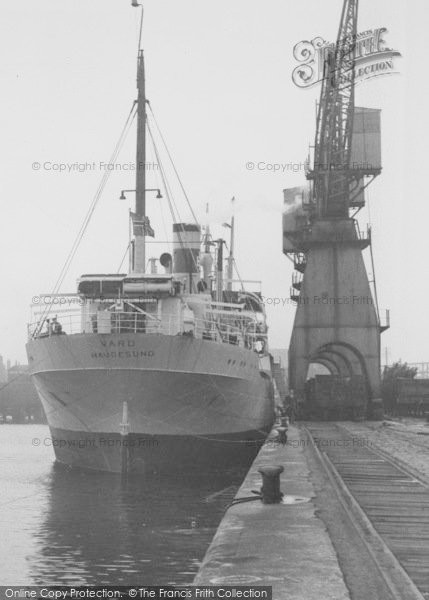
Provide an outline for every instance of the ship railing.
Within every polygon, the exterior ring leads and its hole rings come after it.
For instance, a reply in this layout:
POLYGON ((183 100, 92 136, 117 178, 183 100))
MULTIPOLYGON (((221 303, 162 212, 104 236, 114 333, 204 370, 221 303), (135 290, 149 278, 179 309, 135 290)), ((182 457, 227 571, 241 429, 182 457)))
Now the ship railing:
POLYGON ((145 315, 137 312, 113 311, 101 311, 83 315, 79 311, 66 311, 58 313, 57 317, 36 321, 28 325, 28 334, 29 338, 43 338, 58 335, 66 334, 71 335, 75 334, 104 333, 124 333, 128 332, 133 333, 141 332, 150 333, 166 333, 170 332, 174 324, 172 319, 160 321, 154 318, 149 318, 145 315))
POLYGON ((253 347, 257 341, 266 339, 266 333, 259 331, 258 325, 252 322, 243 327, 238 327, 228 323, 206 319, 191 319, 187 321, 173 315, 166 316, 162 319, 155 318, 138 312, 106 311, 100 311, 85 315, 80 312, 66 310, 53 318, 36 321, 28 325, 28 339, 37 339, 61 335, 88 334, 113 334, 140 333, 160 335, 186 335, 196 338, 245 347, 253 347))

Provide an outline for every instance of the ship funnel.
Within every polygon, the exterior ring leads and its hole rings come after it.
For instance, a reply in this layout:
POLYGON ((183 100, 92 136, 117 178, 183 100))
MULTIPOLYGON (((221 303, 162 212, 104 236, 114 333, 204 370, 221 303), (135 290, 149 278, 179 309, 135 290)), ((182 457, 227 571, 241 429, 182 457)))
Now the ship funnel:
POLYGON ((199 279, 199 259, 201 240, 201 228, 198 224, 176 223, 173 226, 173 271, 176 278, 181 279, 184 286, 185 291, 189 293, 196 290, 196 285, 199 279))

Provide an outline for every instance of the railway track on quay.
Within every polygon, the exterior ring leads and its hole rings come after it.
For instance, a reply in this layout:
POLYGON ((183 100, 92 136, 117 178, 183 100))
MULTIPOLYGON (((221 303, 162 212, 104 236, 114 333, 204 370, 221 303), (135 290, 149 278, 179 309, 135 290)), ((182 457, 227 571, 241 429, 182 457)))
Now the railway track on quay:
POLYGON ((395 458, 373 446, 369 440, 351 433, 339 423, 303 423, 303 430, 318 461, 322 467, 353 527, 371 558, 385 585, 387 598, 398 600, 424 599, 429 600, 429 486, 395 458))

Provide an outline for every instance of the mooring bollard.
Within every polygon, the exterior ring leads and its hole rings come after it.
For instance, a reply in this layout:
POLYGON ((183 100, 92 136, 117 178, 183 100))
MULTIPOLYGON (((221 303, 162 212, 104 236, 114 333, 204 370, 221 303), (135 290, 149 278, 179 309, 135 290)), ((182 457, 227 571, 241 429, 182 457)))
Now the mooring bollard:
POLYGON ((278 437, 278 442, 284 445, 287 443, 287 428, 285 427, 277 427, 278 437))
POLYGON ((120 449, 121 455, 121 475, 126 478, 129 468, 129 433, 130 425, 128 421, 128 403, 124 400, 123 405, 122 421, 120 425, 121 443, 120 449))
POLYGON ((261 490, 262 502, 265 504, 273 504, 281 502, 283 495, 280 489, 280 475, 284 470, 284 466, 266 466, 258 469, 258 471, 262 476, 262 485, 261 490))

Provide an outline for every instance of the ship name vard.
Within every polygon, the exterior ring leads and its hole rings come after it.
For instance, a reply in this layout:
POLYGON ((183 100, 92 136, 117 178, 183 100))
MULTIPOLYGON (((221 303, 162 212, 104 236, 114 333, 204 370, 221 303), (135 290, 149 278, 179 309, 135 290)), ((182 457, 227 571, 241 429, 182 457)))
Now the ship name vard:
POLYGON ((100 339, 100 342, 102 346, 111 348, 112 347, 135 347, 135 340, 122 340, 124 339, 116 340, 112 339, 108 340, 100 339))

